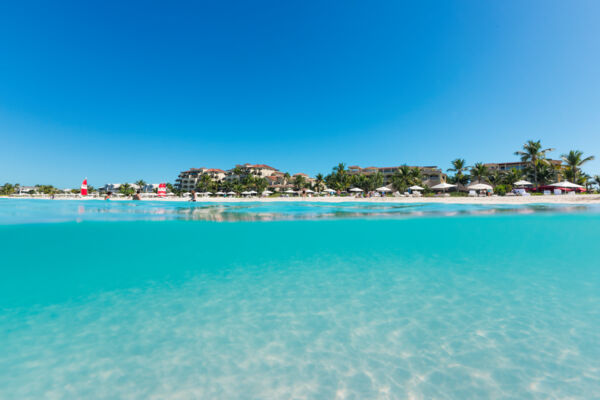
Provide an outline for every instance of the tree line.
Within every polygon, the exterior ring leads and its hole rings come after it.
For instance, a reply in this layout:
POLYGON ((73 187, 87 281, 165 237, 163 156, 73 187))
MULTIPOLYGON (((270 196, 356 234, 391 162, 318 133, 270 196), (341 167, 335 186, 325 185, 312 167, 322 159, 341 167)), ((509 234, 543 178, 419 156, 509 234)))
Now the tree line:
MULTIPOLYGON (((522 148, 514 153, 528 166, 522 170, 514 168, 506 171, 492 170, 482 162, 478 162, 469 167, 464 158, 456 158, 451 162, 452 166, 446 171, 454 173, 447 180, 462 189, 472 182, 482 182, 489 183, 500 191, 509 191, 516 182, 523 179, 529 180, 536 186, 544 185, 555 182, 560 178, 584 186, 589 190, 595 184, 600 191, 600 175, 591 176, 581 170, 582 166, 588 162, 594 160, 594 156, 584 156, 583 151, 573 150, 561 155, 561 164, 551 163, 547 156, 554 148, 544 148, 539 140, 528 140, 522 148)), ((327 176, 320 173, 310 180, 301 174, 291 177, 289 173, 283 173, 282 185, 296 190, 309 189, 319 192, 327 188, 340 192, 344 192, 353 187, 359 188, 366 192, 373 191, 384 184, 384 175, 380 172, 369 174, 351 174, 344 163, 338 163, 327 176)), ((195 190, 201 192, 232 192, 239 193, 252 190, 261 193, 269 187, 270 183, 266 178, 252 175, 244 169, 237 167, 232 171, 233 179, 215 180, 208 174, 203 174, 199 177, 195 190)), ((394 190, 403 192, 413 185, 424 186, 424 178, 419 168, 402 165, 393 174, 389 182, 394 190)), ((0 195, 8 195, 19 193, 20 185, 7 183, 0 187, 0 195)), ((58 193, 60 190, 51 185, 35 185, 35 192, 50 195, 58 193)), ((118 188, 118 192, 129 197, 136 192, 132 185, 125 183, 118 188)), ((167 190, 181 196, 181 191, 173 184, 167 182, 167 190)), ((147 183, 141 179, 134 183, 142 189, 147 183)), ((94 187, 88 186, 88 193, 98 192, 94 187)), ((79 193, 79 189, 72 189, 71 193, 79 193)))

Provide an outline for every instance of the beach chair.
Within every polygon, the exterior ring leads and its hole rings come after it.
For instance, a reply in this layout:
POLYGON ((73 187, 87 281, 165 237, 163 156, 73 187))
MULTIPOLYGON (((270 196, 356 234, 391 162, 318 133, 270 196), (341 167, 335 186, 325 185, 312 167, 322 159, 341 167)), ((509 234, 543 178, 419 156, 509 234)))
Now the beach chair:
POLYGON ((562 190, 560 189, 554 189, 554 195, 560 195, 562 194, 562 190))
POLYGON ((475 190, 469 190, 468 196, 471 197, 477 197, 477 194, 475 190))
POLYGON ((549 190, 544 190, 543 195, 551 195, 551 191, 549 190))

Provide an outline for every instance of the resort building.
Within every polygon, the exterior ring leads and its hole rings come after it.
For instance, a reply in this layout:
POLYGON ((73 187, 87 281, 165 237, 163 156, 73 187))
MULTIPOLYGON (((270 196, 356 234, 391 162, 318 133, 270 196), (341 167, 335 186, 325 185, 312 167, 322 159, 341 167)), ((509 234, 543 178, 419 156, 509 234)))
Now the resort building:
MULTIPOLYGON (((388 185, 391 181, 394 174, 401 166, 389 167, 370 167, 362 168, 358 166, 348 166, 348 175, 371 175, 379 172, 383 175, 384 181, 384 185, 388 185)), ((436 166, 418 166, 409 168, 418 168, 421 172, 423 179, 423 185, 432 186, 446 182, 447 175, 440 169, 436 166)))
POLYGON ((272 167, 264 164, 250 164, 246 163, 241 165, 236 165, 234 169, 227 171, 227 175, 226 179, 231 180, 239 178, 241 175, 257 177, 268 177, 280 171, 272 167), (240 171, 239 175, 237 173, 238 169, 240 171))
MULTIPOLYGON (((520 161, 514 162, 489 163, 483 164, 491 171, 508 171, 514 168, 514 169, 519 170, 523 170, 527 168, 530 164, 528 162, 520 161)), ((559 167, 562 165, 562 161, 558 160, 548 159, 548 160, 553 167, 559 167)))
POLYGON ((186 192, 196 188, 200 177, 210 169, 202 167, 203 168, 190 168, 189 170, 181 172, 176 180, 175 187, 180 190, 186 192))

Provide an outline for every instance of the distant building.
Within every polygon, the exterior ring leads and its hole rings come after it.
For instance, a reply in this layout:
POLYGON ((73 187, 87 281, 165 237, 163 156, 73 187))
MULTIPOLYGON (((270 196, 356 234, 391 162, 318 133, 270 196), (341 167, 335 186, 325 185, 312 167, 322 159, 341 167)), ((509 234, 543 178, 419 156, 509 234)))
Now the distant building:
POLYGON ((199 178, 209 170, 206 168, 190 168, 189 170, 181 172, 176 180, 175 187, 180 190, 186 192, 196 188, 199 178))
MULTIPOLYGON (((389 167, 370 167, 362 168, 358 166, 350 166, 348 169, 348 175, 371 175, 378 172, 382 174, 384 179, 384 185, 387 185, 391 183, 394 174, 401 166, 389 167)), ((429 186, 433 186, 446 181, 447 176, 436 166, 426 166, 422 167, 409 167, 411 168, 418 168, 422 174, 423 180, 423 184, 429 186)))
MULTIPOLYGON (((519 161, 513 162, 488 163, 484 164, 490 171, 508 171, 512 169, 521 170, 525 170, 530 164, 529 162, 519 161)), ((562 165, 562 161, 549 159, 548 160, 552 166, 557 167, 562 165)))
POLYGON ((234 169, 228 170, 225 179, 229 180, 233 180, 238 179, 242 175, 257 177, 262 177, 266 178, 280 172, 276 168, 263 164, 250 164, 246 163, 241 165, 236 165, 234 169), (240 171, 240 175, 236 173, 238 169, 240 171))

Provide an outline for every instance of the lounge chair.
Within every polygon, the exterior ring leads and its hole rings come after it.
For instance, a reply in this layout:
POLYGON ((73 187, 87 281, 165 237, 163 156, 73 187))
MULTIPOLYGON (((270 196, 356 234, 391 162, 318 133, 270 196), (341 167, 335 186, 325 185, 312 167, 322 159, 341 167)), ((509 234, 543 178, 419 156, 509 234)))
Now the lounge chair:
POLYGON ((476 191, 472 190, 470 190, 468 194, 469 197, 477 197, 477 195, 476 191))

